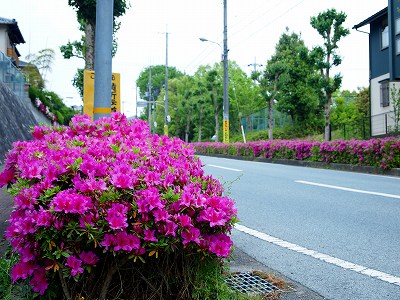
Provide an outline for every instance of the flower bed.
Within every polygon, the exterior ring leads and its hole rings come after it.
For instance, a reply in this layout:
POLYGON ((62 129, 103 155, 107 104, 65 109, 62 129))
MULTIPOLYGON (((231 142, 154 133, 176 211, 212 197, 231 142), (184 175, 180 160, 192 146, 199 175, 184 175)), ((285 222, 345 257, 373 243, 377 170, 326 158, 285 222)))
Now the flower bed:
POLYGON ((371 166, 386 170, 394 168, 400 168, 400 139, 396 138, 384 138, 380 139, 373 139, 365 141, 355 140, 336 140, 328 142, 323 142, 296 140, 291 141, 287 140, 262 141, 243 143, 231 143, 229 144, 209 142, 205 143, 194 143, 192 144, 197 154, 218 154, 251 157, 260 157, 270 159, 282 159, 305 160, 330 163, 339 163, 363 166, 371 166))
MULTIPOLYGON (((8 190, 14 197, 14 210, 10 218, 6 236, 15 252, 19 254, 19 261, 13 268, 11 274, 13 281, 28 280, 34 291, 42 295, 62 288, 65 298, 105 299, 117 272, 121 275, 121 266, 129 265, 129 271, 138 270, 138 282, 142 279, 146 269, 153 270, 161 269, 162 273, 168 272, 168 278, 154 284, 157 291, 164 285, 168 293, 179 295, 178 278, 186 274, 182 268, 189 265, 195 270, 194 266, 204 261, 220 264, 231 252, 232 242, 228 234, 236 220, 236 210, 231 199, 223 195, 223 187, 218 181, 203 173, 201 162, 194 154, 193 148, 180 140, 150 134, 147 123, 137 120, 129 122, 123 115, 117 113, 92 123, 87 116, 77 116, 72 119, 70 127, 35 127, 33 131, 34 141, 16 142, 13 149, 7 154, 5 169, 0 175, 0 187, 8 183, 8 190), (146 262, 144 269, 139 267, 140 261, 146 262)), ((186 292, 194 289, 190 278, 180 278, 187 285, 181 288, 186 292)), ((147 289, 150 279, 143 278, 147 289)), ((135 289, 143 294, 144 287, 135 289)))

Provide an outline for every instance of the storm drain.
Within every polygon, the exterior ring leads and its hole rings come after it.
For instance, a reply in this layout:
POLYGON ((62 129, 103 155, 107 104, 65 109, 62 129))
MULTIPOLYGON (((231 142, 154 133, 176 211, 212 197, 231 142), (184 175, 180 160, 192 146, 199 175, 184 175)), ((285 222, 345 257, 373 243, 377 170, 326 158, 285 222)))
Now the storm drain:
POLYGON ((279 291, 279 289, 264 279, 257 275, 252 274, 248 273, 234 273, 225 278, 225 283, 233 289, 240 292, 248 294, 263 294, 270 293, 275 291, 279 291))

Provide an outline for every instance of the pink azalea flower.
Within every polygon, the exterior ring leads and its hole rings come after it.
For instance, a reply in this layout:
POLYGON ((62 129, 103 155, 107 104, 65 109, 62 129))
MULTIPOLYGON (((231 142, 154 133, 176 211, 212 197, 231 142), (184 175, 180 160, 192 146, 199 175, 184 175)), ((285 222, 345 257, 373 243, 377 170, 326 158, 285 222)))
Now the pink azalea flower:
POLYGON ((226 214, 225 212, 221 210, 221 211, 216 210, 210 207, 208 207, 208 208, 200 212, 200 214, 198 218, 198 221, 207 221, 210 223, 210 227, 219 226, 224 226, 227 221, 226 214))
POLYGON ((59 192, 54 198, 51 203, 54 208, 54 211, 59 212, 63 211, 66 213, 75 213, 82 214, 91 209, 93 205, 90 197, 77 193, 70 189, 59 192))
POLYGON ((79 258, 81 259, 84 264, 91 265, 95 265, 99 260, 99 259, 93 252, 89 251, 83 251, 83 252, 79 254, 79 258))
POLYGON ((0 188, 1 188, 5 185, 13 180, 14 176, 14 170, 12 169, 7 169, 0 173, 0 188))
POLYGON ((166 230, 165 235, 170 235, 174 237, 176 236, 176 231, 178 227, 179 226, 175 223, 169 220, 167 220, 166 223, 166 230))
POLYGON ((36 225, 39 226, 49 227, 51 225, 53 217, 53 215, 51 212, 41 209, 37 215, 36 216, 36 225))
POLYGON ((183 239, 182 243, 185 245, 186 244, 190 242, 194 242, 198 244, 200 244, 200 240, 199 238, 200 234, 200 230, 197 228, 192 227, 192 228, 182 231, 181 235, 183 239))
POLYGON ((35 271, 31 280, 30 279, 30 284, 32 287, 33 291, 40 294, 42 296, 47 289, 48 288, 48 284, 46 276, 46 272, 44 269, 40 268, 41 269, 35 270, 35 271))
POLYGON ((181 227, 193 227, 192 221, 191 217, 190 217, 186 215, 179 215, 175 218, 179 221, 181 225, 181 227))
POLYGON ((209 237, 209 251, 221 257, 228 257, 230 253, 233 243, 229 237, 225 234, 221 234, 217 235, 213 235, 209 237))
POLYGON ((157 242, 158 240, 155 236, 155 230, 149 230, 145 229, 144 232, 144 240, 146 241, 150 241, 157 242))
POLYGON ((19 279, 26 279, 34 273, 34 268, 35 266, 33 261, 23 262, 24 261, 19 261, 17 264, 12 267, 11 274, 12 281, 13 283, 19 279))
POLYGON ((80 266, 82 265, 82 261, 77 258, 73 255, 70 255, 66 260, 66 266, 67 266, 71 268, 71 275, 74 276, 75 276, 84 272, 84 269, 80 266))
POLYGON ((155 222, 166 221, 168 220, 170 216, 166 210, 164 209, 156 209, 152 211, 153 217, 154 215, 154 220, 155 222))
POLYGON ((110 209, 108 209, 106 218, 105 218, 108 222, 110 226, 111 229, 117 230, 125 228, 128 226, 126 213, 128 212, 128 208, 124 205, 120 203, 113 203, 110 209))
POLYGON ((120 173, 116 174, 112 174, 110 182, 116 187, 123 188, 133 188, 133 178, 130 176, 126 174, 120 173))

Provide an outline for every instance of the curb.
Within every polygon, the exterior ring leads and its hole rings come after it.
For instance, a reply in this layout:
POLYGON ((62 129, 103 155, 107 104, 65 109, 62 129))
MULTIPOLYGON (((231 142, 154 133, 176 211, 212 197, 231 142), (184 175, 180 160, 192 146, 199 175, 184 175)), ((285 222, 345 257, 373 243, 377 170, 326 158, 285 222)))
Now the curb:
POLYGON ((283 280, 287 285, 287 289, 283 290, 279 298, 281 300, 323 300, 327 298, 325 298, 314 291, 301 284, 297 282, 292 280, 284 275, 266 266, 247 254, 239 248, 235 247, 234 251, 232 255, 232 260, 229 261, 229 272, 234 273, 240 273, 256 271, 261 271, 270 274, 283 280))
POLYGON ((388 170, 384 170, 371 166, 363 166, 353 165, 338 163, 330 163, 301 160, 277 159, 268 159, 260 157, 255 157, 239 156, 220 154, 204 154, 195 152, 195 155, 200 156, 204 156, 224 158, 258 162, 280 164, 294 166, 327 169, 345 171, 383 175, 400 177, 400 168, 395 168, 388 170))

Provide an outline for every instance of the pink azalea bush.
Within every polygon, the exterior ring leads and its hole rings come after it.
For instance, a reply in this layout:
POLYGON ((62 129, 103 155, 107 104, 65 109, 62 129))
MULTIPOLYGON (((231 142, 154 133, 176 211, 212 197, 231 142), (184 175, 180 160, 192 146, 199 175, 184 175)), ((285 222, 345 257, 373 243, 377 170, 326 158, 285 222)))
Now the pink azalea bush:
POLYGON ((281 159, 306 160, 330 163, 340 163, 364 166, 373 166, 384 170, 395 168, 400 168, 400 138, 389 137, 385 138, 366 140, 336 140, 328 142, 322 142, 302 140, 286 140, 260 141, 244 143, 233 143, 229 144, 209 142, 197 143, 192 144, 198 154, 214 154, 229 155, 252 158, 281 159))
POLYGON ((140 260, 145 261, 150 256, 181 252, 208 257, 220 262, 230 254, 233 244, 228 234, 236 220, 236 210, 231 199, 223 195, 223 187, 218 181, 204 174, 200 160, 195 157, 193 148, 176 138, 171 139, 165 136, 151 135, 147 123, 139 120, 128 121, 122 114, 116 113, 109 117, 93 122, 86 116, 74 116, 69 127, 34 127, 32 141, 16 142, 7 155, 4 171, 0 175, 0 187, 8 183, 9 191, 14 197, 14 210, 10 217, 6 237, 15 252, 19 253, 19 261, 13 268, 11 274, 13 282, 28 279, 34 291, 42 295, 46 292, 50 283, 60 278, 66 297, 69 293, 64 284, 71 278, 78 282, 87 274, 94 271, 97 265, 108 266, 106 260, 111 257, 115 261, 140 260))

